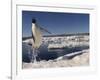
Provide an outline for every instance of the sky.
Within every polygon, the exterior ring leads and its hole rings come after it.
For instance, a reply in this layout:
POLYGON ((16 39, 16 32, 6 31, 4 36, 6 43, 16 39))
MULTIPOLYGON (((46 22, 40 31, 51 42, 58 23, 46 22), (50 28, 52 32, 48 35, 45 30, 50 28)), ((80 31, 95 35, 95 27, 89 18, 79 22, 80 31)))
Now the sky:
MULTIPOLYGON (((52 33, 53 34, 63 34, 68 33, 66 34, 75 33, 89 33, 89 14, 77 13, 66 13, 62 12, 64 13, 58 12, 44 12, 28 11, 22 11, 22 35, 23 37, 27 37, 32 36, 31 28, 32 26, 32 19, 36 18, 35 19, 37 20, 37 24, 41 27, 46 29, 52 33)), ((47 33, 44 33, 44 35, 47 35, 47 33)))

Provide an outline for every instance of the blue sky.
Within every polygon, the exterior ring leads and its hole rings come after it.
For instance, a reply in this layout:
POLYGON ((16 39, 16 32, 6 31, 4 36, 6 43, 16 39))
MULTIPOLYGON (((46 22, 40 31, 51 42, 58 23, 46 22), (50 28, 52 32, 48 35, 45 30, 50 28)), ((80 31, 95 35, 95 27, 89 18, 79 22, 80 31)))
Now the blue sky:
MULTIPOLYGON (((75 13, 64 13, 48 12, 44 12, 28 11, 22 11, 22 31, 23 29, 22 33, 23 35, 21 36, 26 37, 31 36, 31 35, 32 19, 34 18, 36 19, 39 26, 44 28, 51 32, 53 34, 57 34, 72 33, 82 33, 89 32, 89 14, 75 13)), ((48 34, 43 34, 46 35, 48 34)))

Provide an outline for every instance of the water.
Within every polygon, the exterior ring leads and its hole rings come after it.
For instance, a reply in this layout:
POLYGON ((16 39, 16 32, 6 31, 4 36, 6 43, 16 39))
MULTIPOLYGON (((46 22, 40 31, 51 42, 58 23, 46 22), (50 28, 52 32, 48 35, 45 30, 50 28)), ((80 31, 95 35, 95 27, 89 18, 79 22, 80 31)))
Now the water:
MULTIPOLYGON (((56 49, 48 50, 48 47, 47 49, 48 45, 46 44, 42 44, 38 50, 39 52, 38 51, 38 56, 36 57, 37 61, 44 60, 48 60, 46 61, 51 60, 52 60, 64 55, 67 54, 74 52, 84 50, 82 49, 87 49, 90 47, 88 46, 80 46, 69 48, 68 47, 63 49, 56 49)), ((22 58, 23 62, 31 62, 32 56, 32 49, 31 45, 29 45, 26 43, 22 43, 22 58)))

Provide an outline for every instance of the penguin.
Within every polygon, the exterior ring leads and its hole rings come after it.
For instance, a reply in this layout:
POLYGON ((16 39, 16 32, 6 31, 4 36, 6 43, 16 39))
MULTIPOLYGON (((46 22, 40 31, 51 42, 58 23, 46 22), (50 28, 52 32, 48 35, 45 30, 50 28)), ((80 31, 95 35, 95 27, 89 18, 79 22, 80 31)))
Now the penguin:
POLYGON ((38 56, 38 50, 42 43, 42 40, 43 32, 46 32, 50 34, 52 33, 47 30, 43 28, 38 26, 36 19, 32 19, 32 37, 33 41, 32 45, 33 53, 32 58, 32 62, 36 61, 36 57, 38 56))

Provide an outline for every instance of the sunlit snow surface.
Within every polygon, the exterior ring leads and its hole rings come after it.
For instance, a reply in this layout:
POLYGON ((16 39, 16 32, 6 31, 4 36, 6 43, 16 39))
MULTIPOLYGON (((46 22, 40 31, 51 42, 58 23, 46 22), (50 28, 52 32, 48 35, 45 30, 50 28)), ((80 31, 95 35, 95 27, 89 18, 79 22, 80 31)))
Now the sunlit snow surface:
POLYGON ((37 58, 35 59, 37 59, 37 63, 31 63, 32 55, 32 50, 33 50, 31 45, 32 43, 32 39, 29 39, 23 40, 22 45, 22 56, 23 64, 23 68, 36 68, 51 67, 61 67, 74 66, 88 65, 89 63, 89 35, 79 35, 77 36, 67 36, 63 37, 65 36, 61 37, 63 36, 57 37, 59 36, 55 37, 43 37, 43 39, 42 44, 38 50, 39 51, 38 54, 37 58), (44 64, 46 64, 49 66, 44 66, 44 64), (27 66, 31 64, 33 66, 27 66), (81 55, 85 55, 84 57, 81 55), (87 60, 82 60, 85 59, 87 60), (74 60, 76 61, 71 61, 74 60), (83 57, 80 57, 81 56, 83 57), (78 57, 80 58, 77 58, 78 57), (80 61, 77 61, 78 60, 80 61), (76 64, 77 62, 77 65, 76 64))

